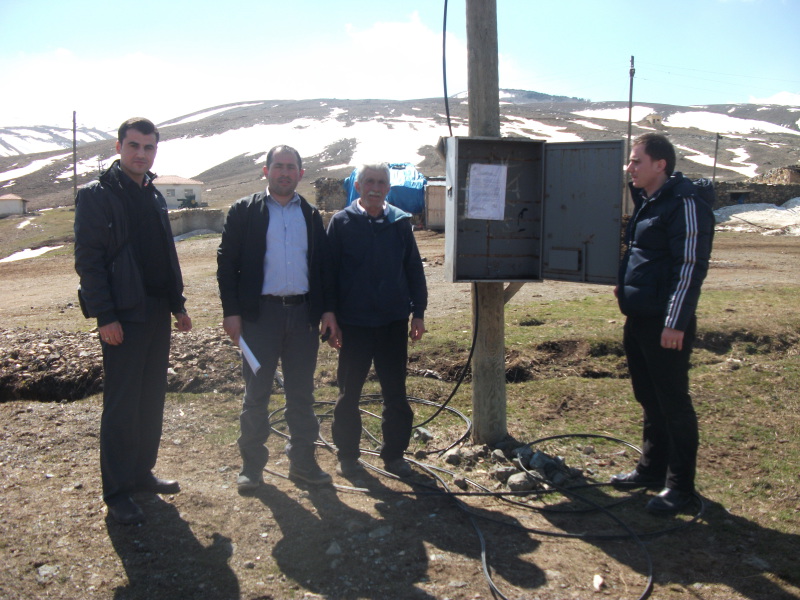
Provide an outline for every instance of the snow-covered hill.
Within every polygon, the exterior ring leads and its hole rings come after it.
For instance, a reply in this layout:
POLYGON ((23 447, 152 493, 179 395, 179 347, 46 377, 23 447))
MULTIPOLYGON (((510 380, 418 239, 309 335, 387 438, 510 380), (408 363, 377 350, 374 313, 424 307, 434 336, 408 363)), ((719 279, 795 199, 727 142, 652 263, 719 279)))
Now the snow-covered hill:
MULTIPOLYGON (((344 177, 358 164, 370 160, 414 163, 426 176, 443 175, 445 165, 434 149, 440 136, 468 135, 466 98, 449 99, 450 120, 449 124, 443 99, 422 99, 413 101, 353 100, 253 101, 214 107, 157 124, 162 135, 154 170, 163 175, 177 175, 201 180, 208 186, 203 199, 235 198, 254 190, 267 149, 280 142, 295 146, 303 154, 307 185, 320 177, 344 177)), ((638 103, 633 110, 633 137, 650 129, 667 132, 680 152, 678 169, 694 175, 710 176, 717 154, 717 179, 742 180, 767 170, 800 162, 800 107, 743 105, 684 107, 638 103)), ((504 92, 500 107, 502 135, 554 141, 626 139, 628 108, 625 102, 593 103, 512 90, 504 92)), ((33 209, 72 201, 72 131, 40 127, 0 129, 3 152, 19 147, 30 151, 0 158, 0 193, 14 193, 27 199, 33 209), (46 152, 38 144, 56 144, 46 152)), ((86 131, 79 137, 78 166, 80 185, 92 179, 100 168, 114 159, 114 132, 86 131)))

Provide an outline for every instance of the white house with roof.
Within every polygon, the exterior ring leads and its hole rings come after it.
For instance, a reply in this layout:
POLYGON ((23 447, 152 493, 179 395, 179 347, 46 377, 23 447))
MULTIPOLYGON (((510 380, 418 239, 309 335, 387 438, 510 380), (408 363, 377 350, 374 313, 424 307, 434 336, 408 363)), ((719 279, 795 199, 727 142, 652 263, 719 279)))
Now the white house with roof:
POLYGON ((26 214, 26 210, 27 200, 26 200, 19 196, 14 194, 7 194, 0 196, 0 216, 19 214, 26 214))
POLYGON ((184 208, 195 208, 199 206, 201 201, 203 182, 191 179, 188 179, 177 176, 168 175, 166 176, 159 176, 153 181, 158 189, 164 196, 167 203, 167 207, 171 209, 184 208))

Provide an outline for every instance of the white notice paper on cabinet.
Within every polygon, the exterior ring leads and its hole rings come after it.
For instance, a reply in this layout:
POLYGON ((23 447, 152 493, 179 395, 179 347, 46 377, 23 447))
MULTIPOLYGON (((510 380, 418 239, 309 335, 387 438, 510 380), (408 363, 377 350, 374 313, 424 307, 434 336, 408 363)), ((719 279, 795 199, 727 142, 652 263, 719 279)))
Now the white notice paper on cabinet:
POLYGON ((504 220, 507 173, 507 165, 474 163, 470 165, 467 195, 467 202, 466 217, 471 219, 504 220))

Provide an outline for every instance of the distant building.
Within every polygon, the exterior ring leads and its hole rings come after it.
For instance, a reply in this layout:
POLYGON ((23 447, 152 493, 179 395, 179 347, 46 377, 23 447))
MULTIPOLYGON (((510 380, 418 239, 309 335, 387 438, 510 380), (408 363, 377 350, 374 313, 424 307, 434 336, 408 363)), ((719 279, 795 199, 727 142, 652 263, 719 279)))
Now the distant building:
POLYGON ((184 208, 195 208, 201 205, 201 199, 203 182, 176 176, 159 176, 153 181, 158 189, 164 196, 167 203, 167 207, 171 209, 184 208))
POLYGON ((27 200, 24 199, 14 194, 8 194, 0 196, 0 216, 19 214, 26 214, 26 210, 27 200))
POLYGON ((645 123, 652 126, 663 126, 661 115, 655 113, 651 113, 643 118, 639 123, 645 123))

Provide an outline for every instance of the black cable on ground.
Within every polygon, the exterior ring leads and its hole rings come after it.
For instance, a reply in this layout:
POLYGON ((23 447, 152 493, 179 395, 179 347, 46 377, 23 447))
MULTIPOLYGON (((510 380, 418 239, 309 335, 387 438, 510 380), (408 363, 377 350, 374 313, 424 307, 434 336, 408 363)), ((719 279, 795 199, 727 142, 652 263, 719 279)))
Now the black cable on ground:
MULTIPOLYGON (((654 537, 684 528, 697 521, 703 513, 703 501, 696 495, 701 510, 691 520, 675 527, 653 532, 637 533, 608 509, 619 504, 601 505, 575 491, 587 487, 606 486, 610 484, 568 487, 558 486, 542 478, 522 465, 523 470, 531 477, 547 484, 551 487, 546 493, 559 493, 590 506, 592 511, 600 511, 625 531, 624 535, 597 534, 585 533, 575 534, 542 530, 511 523, 475 512, 470 506, 459 500, 459 496, 492 496, 525 509, 544 512, 552 509, 534 507, 515 501, 511 497, 540 494, 537 492, 501 492, 491 491, 475 481, 464 479, 468 484, 482 492, 456 492, 450 489, 438 473, 443 473, 455 478, 456 473, 438 466, 422 463, 409 458, 409 462, 416 465, 439 482, 441 488, 425 484, 419 481, 401 480, 413 486, 431 488, 428 492, 417 489, 394 492, 403 495, 448 495, 468 517, 480 541, 483 571, 492 592, 497 597, 506 598, 492 581, 486 551, 486 542, 476 520, 481 519, 530 533, 551 537, 590 540, 617 540, 632 539, 643 553, 647 566, 647 585, 639 600, 644 600, 652 593, 653 579, 652 559, 642 539, 654 537)), ((588 438, 603 439, 624 445, 640 453, 640 448, 623 440, 600 434, 565 434, 541 438, 525 445, 532 446, 555 439, 574 438, 588 438)), ((276 427, 285 421, 278 417, 286 407, 281 407, 270 413, 270 422, 274 432, 284 438, 288 437, 285 432, 276 427)), ((349 492, 370 493, 368 489, 351 486, 334 485, 338 489, 349 492)), ((382 475, 399 479, 366 461, 361 461, 365 467, 382 475)), ((447 408, 450 412, 458 415, 467 425, 467 429, 471 429, 471 423, 467 417, 455 409, 447 408)), ((363 404, 375 403, 380 396, 376 394, 369 397, 363 404)), ((375 456, 379 455, 375 450, 363 449, 362 453, 375 456)), ((432 406, 438 404, 427 400, 413 399, 418 402, 432 406)), ((329 442, 323 440, 323 445, 331 451, 336 451, 329 442)), ((319 406, 332 406, 334 402, 320 401, 319 406)), ((284 477, 285 475, 266 469, 271 473, 284 477)), ((324 414, 320 418, 330 418, 331 414, 324 414)), ((441 405, 437 414, 446 409, 441 405)), ((376 418, 380 417, 373 413, 366 413, 376 418)), ((374 436, 369 437, 378 444, 374 436)))

